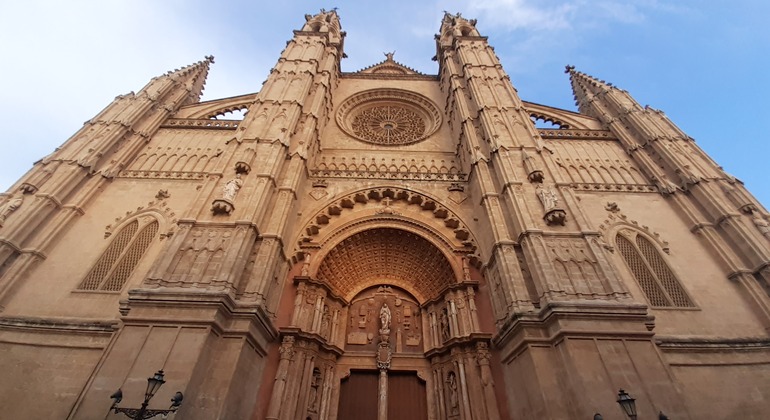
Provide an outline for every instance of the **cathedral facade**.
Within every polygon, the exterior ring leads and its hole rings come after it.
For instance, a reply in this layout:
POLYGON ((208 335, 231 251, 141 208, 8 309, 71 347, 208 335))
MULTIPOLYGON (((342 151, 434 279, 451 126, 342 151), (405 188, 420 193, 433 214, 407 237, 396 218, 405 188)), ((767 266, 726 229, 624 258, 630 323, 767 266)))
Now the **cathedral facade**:
POLYGON ((659 110, 641 106, 625 91, 567 66, 579 113, 522 101, 475 21, 445 13, 436 40, 437 75, 420 74, 386 54, 386 60, 354 73, 340 72, 345 34, 335 10, 305 16, 259 93, 203 102, 199 100, 213 57, 153 79, 140 92, 119 96, 54 152, 42 159, 0 198, 0 403, 7 418, 116 418, 112 393, 121 388, 123 399, 116 407, 140 407, 148 376, 163 369, 166 383, 148 405, 163 409, 177 390, 185 396, 175 416, 181 419, 554 419, 627 418, 617 401, 619 388, 634 398, 640 418, 761 419, 770 405, 770 214, 740 183, 724 171, 659 110), (232 111, 246 111, 243 120, 226 119, 232 111))

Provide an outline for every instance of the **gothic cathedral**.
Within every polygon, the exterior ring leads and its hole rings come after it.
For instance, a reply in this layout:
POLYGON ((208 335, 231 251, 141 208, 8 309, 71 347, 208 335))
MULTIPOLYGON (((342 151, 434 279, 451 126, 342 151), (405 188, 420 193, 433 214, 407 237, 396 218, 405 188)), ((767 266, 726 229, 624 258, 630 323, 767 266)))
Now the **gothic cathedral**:
POLYGON ((171 419, 392 420, 482 420, 627 418, 617 399, 633 397, 640 419, 765 419, 770 399, 770 214, 740 183, 724 171, 659 110, 640 106, 629 93, 568 66, 566 70, 580 111, 573 112, 521 100, 476 21, 445 13, 436 40, 437 75, 420 74, 387 54, 383 61, 351 74, 340 70, 345 35, 335 10, 305 16, 260 92, 205 102, 199 100, 213 57, 153 79, 140 92, 119 96, 54 152, 42 159, 0 198, 0 403, 3 418, 119 419, 116 408, 142 405, 148 378, 161 369, 167 384, 157 390, 147 409, 167 409, 176 390, 184 395, 171 419), (243 120, 227 119, 225 113, 245 111, 243 120))

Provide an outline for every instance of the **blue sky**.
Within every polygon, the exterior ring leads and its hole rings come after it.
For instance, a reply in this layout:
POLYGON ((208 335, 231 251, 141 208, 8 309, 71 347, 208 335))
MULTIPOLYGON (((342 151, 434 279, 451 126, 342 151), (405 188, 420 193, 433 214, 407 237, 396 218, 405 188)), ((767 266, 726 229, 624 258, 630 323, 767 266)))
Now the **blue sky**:
POLYGON ((642 104, 661 109, 732 175, 739 177, 764 204, 770 203, 770 185, 766 170, 770 153, 768 134, 757 128, 770 121, 770 84, 767 80, 770 48, 770 3, 765 0, 737 0, 729 2, 677 0, 578 0, 356 1, 318 2, 314 1, 232 2, 124 0, 108 1, 0 1, 0 111, 5 121, 0 139, 0 190, 5 190, 37 161, 57 147, 119 94, 139 90, 150 78, 213 54, 215 58, 202 99, 206 100, 258 91, 293 31, 302 25, 304 13, 315 13, 320 8, 338 7, 346 31, 344 71, 354 71, 383 60, 383 52, 396 50, 396 60, 425 73, 436 73, 434 36, 444 10, 478 19, 477 28, 490 40, 523 100, 575 110, 564 65, 568 64, 629 91, 642 104))

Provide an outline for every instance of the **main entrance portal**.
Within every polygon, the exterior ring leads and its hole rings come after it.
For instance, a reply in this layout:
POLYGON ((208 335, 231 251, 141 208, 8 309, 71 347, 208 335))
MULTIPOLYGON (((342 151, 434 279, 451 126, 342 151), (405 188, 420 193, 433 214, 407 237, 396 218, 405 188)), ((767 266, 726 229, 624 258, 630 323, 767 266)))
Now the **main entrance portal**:
POLYGON ((330 238, 298 261, 300 275, 293 277, 295 295, 290 325, 281 328, 282 342, 281 355, 268 414, 269 419, 299 419, 322 420, 342 419, 411 420, 498 418, 490 368, 488 345, 491 335, 481 328, 477 295, 481 283, 466 250, 432 231, 421 231, 390 214, 380 214, 377 227, 358 230, 338 239, 330 238))

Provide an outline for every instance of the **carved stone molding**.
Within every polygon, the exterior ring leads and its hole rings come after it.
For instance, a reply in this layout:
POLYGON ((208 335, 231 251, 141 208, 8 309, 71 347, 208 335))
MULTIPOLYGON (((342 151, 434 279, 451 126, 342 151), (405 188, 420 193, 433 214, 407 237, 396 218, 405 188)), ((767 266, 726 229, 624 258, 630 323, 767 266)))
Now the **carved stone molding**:
POLYGON ((202 172, 156 171, 142 171, 124 170, 119 173, 118 177, 127 178, 163 179, 197 180, 202 180, 209 174, 202 172))
MULTIPOLYGON (((462 243, 462 246, 469 247, 475 250, 477 242, 470 236, 470 231, 455 214, 445 207, 438 204, 436 200, 414 191, 401 188, 392 188, 384 187, 354 192, 337 199, 315 215, 313 219, 305 226, 304 233, 300 239, 300 243, 310 243, 315 241, 323 228, 331 223, 333 217, 340 216, 344 210, 352 210, 357 206, 365 205, 371 201, 379 202, 383 201, 388 206, 393 202, 405 202, 410 205, 418 206, 423 210, 429 211, 433 218, 442 220, 444 227, 450 230, 449 238, 453 236, 462 243)), ((380 215, 384 216, 393 215, 392 211, 389 215, 381 211, 380 215)))
POLYGON ((236 130, 241 122, 240 120, 226 120, 204 119, 178 119, 170 118, 164 122, 161 128, 190 128, 201 129, 236 130))

